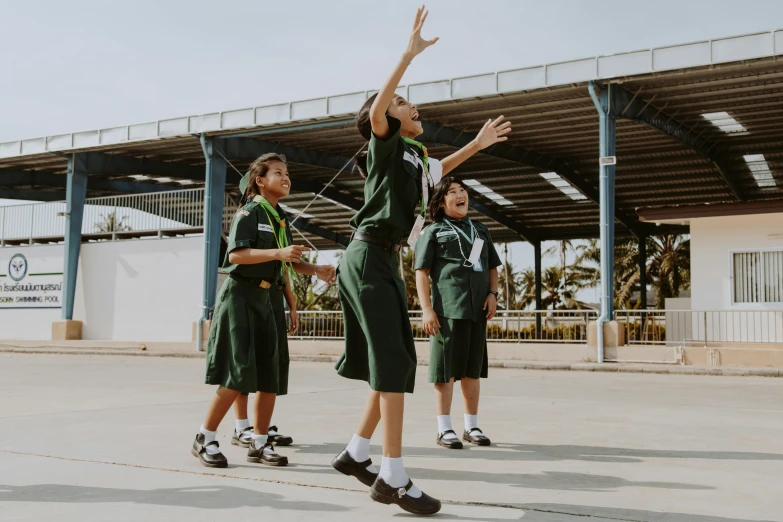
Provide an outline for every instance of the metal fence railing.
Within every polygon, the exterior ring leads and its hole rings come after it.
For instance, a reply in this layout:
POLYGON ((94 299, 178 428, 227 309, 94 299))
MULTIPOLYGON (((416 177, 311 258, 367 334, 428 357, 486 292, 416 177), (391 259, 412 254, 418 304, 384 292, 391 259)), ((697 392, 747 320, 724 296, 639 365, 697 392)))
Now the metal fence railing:
MULTIPOLYGON (((492 320, 488 322, 487 339, 492 342, 571 343, 585 343, 587 336, 587 324, 597 318, 597 311, 591 310, 557 311, 546 310, 542 311, 502 311, 492 320), (537 316, 540 321, 540 328, 537 332, 536 323, 537 316)), ((297 339, 344 339, 344 327, 342 311, 298 311, 300 328, 292 338, 297 339)), ((408 311, 415 340, 427 340, 428 336, 424 333, 422 325, 422 311, 408 311)))
MULTIPOLYGON (((205 188, 197 188, 153 193, 93 198, 86 199, 82 223, 83 240, 110 240, 156 236, 161 237, 203 232, 205 188)), ((0 207, 0 246, 59 242, 64 240, 66 202, 46 202, 0 207)), ((237 201, 227 193, 224 200, 223 229, 227 231, 237 207, 237 201)))
POLYGON ((627 342, 631 344, 687 344, 707 346, 711 344, 763 343, 783 343, 783 310, 714 310, 710 311, 680 310, 617 310, 614 318, 625 326, 627 342))

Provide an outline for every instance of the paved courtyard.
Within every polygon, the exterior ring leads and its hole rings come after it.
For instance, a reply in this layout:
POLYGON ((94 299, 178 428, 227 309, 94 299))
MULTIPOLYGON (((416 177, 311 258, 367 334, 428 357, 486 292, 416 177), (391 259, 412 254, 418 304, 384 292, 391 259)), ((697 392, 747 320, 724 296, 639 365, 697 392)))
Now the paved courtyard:
MULTIPOLYGON (((405 460, 410 475, 422 489, 445 501, 438 520, 553 522, 696 522, 783 521, 783 446, 783 379, 768 378, 494 370, 484 382, 480 423, 494 446, 451 451, 435 446, 434 402, 424 366, 419 368, 417 392, 406 401, 405 460)), ((330 469, 330 460, 350 438, 366 395, 366 384, 339 378, 327 363, 293 363, 291 395, 279 399, 274 422, 295 439, 295 446, 279 449, 292 462, 288 468, 272 468, 246 463, 244 450, 229 444, 234 417, 230 414, 220 428, 219 439, 230 464, 224 471, 204 468, 190 454, 190 444, 202 421, 212 390, 202 384, 204 360, 139 356, 0 354, 0 519, 4 521, 210 521, 214 520, 335 521, 399 520, 411 517, 396 508, 373 503, 359 483, 330 469)), ((456 392, 453 414, 456 429, 462 422, 461 396, 456 392)), ((373 440, 372 457, 380 464, 380 433, 373 440)))

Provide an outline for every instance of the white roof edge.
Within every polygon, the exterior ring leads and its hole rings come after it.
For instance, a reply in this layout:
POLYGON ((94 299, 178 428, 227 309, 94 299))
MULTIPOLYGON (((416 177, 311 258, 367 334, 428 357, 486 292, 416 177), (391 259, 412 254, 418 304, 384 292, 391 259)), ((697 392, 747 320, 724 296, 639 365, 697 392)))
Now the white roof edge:
MULTIPOLYGON (((586 58, 420 83, 399 87, 398 91, 414 103, 423 104, 478 97, 499 95, 590 81, 769 57, 783 53, 783 28, 722 38, 586 58)), ((201 133, 251 129, 329 119, 342 116, 352 116, 373 90, 369 90, 297 101, 160 120, 151 122, 5 142, 0 143, 0 159, 37 154, 185 136, 201 133)))

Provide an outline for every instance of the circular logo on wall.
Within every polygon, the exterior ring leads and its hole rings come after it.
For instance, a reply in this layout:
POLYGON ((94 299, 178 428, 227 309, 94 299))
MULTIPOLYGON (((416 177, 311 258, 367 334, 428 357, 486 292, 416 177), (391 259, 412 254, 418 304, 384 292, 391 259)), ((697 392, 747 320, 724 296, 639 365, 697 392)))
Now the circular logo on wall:
POLYGON ((24 255, 20 254, 15 254, 10 260, 8 270, 8 274, 11 279, 17 282, 22 280, 27 273, 28 268, 28 264, 26 259, 24 255))

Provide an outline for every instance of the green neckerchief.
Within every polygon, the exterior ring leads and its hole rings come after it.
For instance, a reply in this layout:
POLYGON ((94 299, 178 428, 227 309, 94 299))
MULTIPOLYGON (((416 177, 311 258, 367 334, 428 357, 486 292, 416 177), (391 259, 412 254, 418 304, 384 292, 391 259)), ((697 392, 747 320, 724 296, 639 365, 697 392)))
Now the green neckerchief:
MULTIPOLYGON (((433 185, 431 178, 429 174, 428 153, 426 146, 414 139, 403 136, 402 139, 410 145, 417 148, 422 154, 423 159, 422 160, 424 167, 424 174, 429 184, 433 185)), ((427 202, 424 199, 424 194, 422 191, 422 197, 420 209, 420 214, 423 218, 426 213, 426 206, 427 202)))
MULTIPOLYGON (((286 232, 286 223, 284 219, 281 219, 276 209, 272 206, 270 202, 262 196, 256 195, 252 200, 259 204, 264 210, 267 216, 274 235, 275 227, 273 223, 273 219, 279 226, 277 234, 275 237, 278 248, 282 249, 289 246, 288 239, 286 232)), ((283 284, 285 284, 285 272, 287 267, 292 280, 294 276, 294 272, 292 263, 283 262, 281 266, 281 275, 283 284)))

